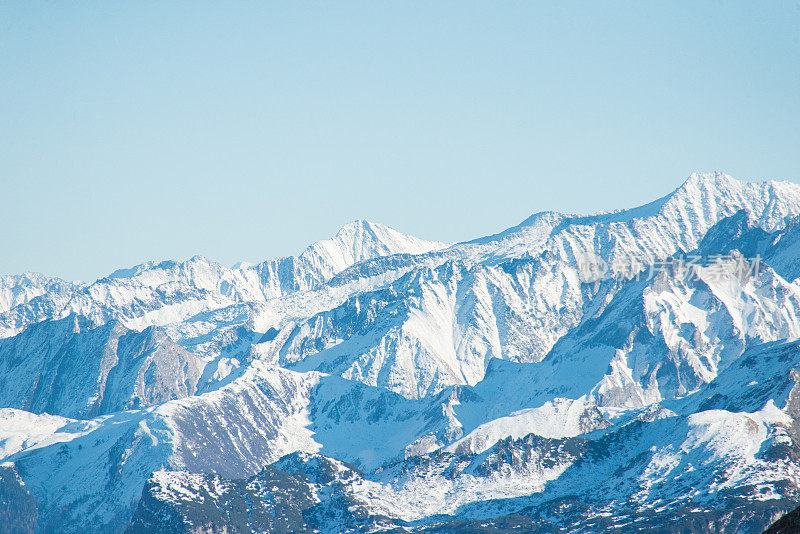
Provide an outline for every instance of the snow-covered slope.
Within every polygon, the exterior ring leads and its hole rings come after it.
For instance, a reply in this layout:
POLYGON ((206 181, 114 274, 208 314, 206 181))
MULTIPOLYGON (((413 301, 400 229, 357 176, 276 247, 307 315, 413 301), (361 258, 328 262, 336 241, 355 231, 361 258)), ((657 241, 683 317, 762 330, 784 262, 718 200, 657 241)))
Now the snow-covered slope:
POLYGON ((68 283, 33 275, 2 278, 0 318, 0 473, 0 514, 33 531, 155 531, 184 531, 201 527, 219 531, 381 531, 400 527, 410 531, 637 531, 758 532, 800 502, 800 261, 800 186, 787 183, 746 183, 718 173, 692 176, 671 194, 638 208, 587 216, 542 212, 508 230, 456 245, 424 241, 364 220, 349 224, 332 239, 313 244, 298 256, 227 268, 198 256, 184 262, 149 263, 118 271, 91 284, 68 283))

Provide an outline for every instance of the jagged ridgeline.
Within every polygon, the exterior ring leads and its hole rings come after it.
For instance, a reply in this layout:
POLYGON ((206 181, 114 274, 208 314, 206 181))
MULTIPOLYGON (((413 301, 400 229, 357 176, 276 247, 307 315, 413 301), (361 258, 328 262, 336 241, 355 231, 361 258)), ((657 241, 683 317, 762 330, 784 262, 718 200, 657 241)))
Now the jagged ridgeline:
MULTIPOLYGON (((424 241, 375 223, 357 221, 292 257, 227 268, 201 257, 123 268, 92 283, 69 282, 31 273, 0 277, 0 532, 573 532, 761 532, 800 504, 800 185, 740 182, 722 174, 696 174, 669 195, 641 207, 589 216, 542 212, 503 232, 458 244, 424 241)), ((775 524, 773 532, 791 532, 796 513, 775 524)))

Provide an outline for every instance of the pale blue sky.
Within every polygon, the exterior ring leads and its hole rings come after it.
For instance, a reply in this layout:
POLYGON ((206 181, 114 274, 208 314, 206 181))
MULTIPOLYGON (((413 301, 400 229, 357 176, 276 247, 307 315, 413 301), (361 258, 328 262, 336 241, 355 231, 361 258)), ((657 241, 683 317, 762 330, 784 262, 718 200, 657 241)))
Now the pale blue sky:
POLYGON ((354 218, 373 220, 425 238, 455 241, 491 234, 544 209, 587 212, 641 204, 666 194, 694 170, 723 170, 739 178, 800 180, 800 4, 796 2, 352 2, 330 3, 262 2, 18 2, 0 3, 0 273, 30 270, 85 280, 150 259, 182 259, 198 253, 226 264, 296 253, 354 218))

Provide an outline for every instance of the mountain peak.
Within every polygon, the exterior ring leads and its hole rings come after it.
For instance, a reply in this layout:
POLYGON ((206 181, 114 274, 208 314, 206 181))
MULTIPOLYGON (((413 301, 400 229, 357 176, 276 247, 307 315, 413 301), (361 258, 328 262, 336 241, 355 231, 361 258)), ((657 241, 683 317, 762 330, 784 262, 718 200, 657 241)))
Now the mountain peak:
POLYGON ((402 253, 409 254, 420 254, 447 247, 446 243, 425 240, 402 233, 385 225, 364 220, 355 220, 342 227, 333 238, 319 241, 311 245, 301 254, 300 258, 313 261, 322 261, 329 264, 334 273, 359 262, 379 257, 402 253))
POLYGON ((733 196, 741 196, 741 192, 747 188, 751 183, 735 179, 725 173, 714 171, 716 172, 694 172, 678 187, 664 198, 665 204, 673 202, 694 204, 701 202, 706 204, 710 202, 715 203, 729 199, 733 196))
POLYGON ((363 219, 356 219, 344 225, 337 233, 337 235, 348 232, 361 230, 382 229, 388 229, 388 227, 382 224, 373 222, 363 219))
POLYGON ((723 218, 729 216, 742 209, 746 209, 765 230, 773 230, 782 225, 784 217, 796 215, 800 206, 800 185, 784 182, 754 182, 738 180, 720 172, 711 173, 694 173, 678 188, 668 196, 661 213, 700 223, 704 231, 723 218))
POLYGON ((712 172, 693 172, 685 181, 680 188, 695 186, 724 188, 741 182, 722 172, 718 171, 714 171, 712 172))
POLYGON ((382 240, 386 235, 394 233, 402 234, 380 223, 376 223, 361 219, 358 219, 348 223, 339 229, 339 231, 335 234, 334 239, 340 239, 347 241, 382 240))
POLYGON ((800 184, 787 181, 776 181, 770 180, 760 181, 738 180, 723 172, 716 171, 712 172, 693 172, 670 196, 682 193, 690 193, 705 192, 720 196, 731 193, 737 193, 743 191, 753 194, 758 190, 762 190, 772 195, 800 195, 800 184))

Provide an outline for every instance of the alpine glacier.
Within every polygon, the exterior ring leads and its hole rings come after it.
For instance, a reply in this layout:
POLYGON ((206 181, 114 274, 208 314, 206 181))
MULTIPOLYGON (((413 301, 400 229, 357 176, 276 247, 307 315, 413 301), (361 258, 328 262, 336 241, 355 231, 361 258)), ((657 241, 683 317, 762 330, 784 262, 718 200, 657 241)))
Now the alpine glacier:
POLYGON ((185 261, 150 262, 116 271, 92 283, 71 282, 32 273, 0 277, 0 532, 702 532, 760 532, 800 504, 800 185, 783 182, 750 183, 713 173, 692 175, 671 194, 641 207, 586 216, 547 212, 535 214, 513 228, 467 242, 451 244, 421 240, 376 223, 357 221, 294 256, 228 268, 198 256, 185 261))

